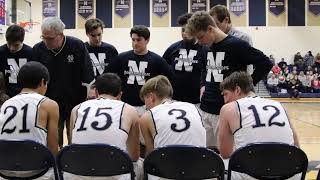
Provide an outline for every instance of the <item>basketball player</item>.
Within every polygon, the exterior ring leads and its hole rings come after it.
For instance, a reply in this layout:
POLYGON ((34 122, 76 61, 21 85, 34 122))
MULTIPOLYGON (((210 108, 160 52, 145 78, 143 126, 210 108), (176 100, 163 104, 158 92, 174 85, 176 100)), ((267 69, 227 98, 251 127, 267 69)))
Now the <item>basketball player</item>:
POLYGON ((153 52, 149 51, 147 48, 150 38, 150 32, 148 28, 144 26, 140 25, 136 25, 131 29, 130 34, 132 40, 132 44, 133 50, 131 50, 120 54, 108 65, 109 72, 113 72, 118 74, 123 82, 122 86, 123 90, 122 100, 127 103, 131 105, 136 107, 139 115, 142 115, 145 111, 144 103, 140 100, 139 96, 139 92, 141 88, 147 80, 160 74, 164 75, 171 79, 173 78, 173 73, 170 67, 163 58, 153 52))
POLYGON ((206 133, 202 123, 200 114, 194 104, 183 102, 173 101, 172 99, 173 89, 167 77, 159 75, 148 80, 141 90, 140 97, 144 100, 146 107, 149 111, 144 113, 140 120, 140 125, 141 131, 145 140, 146 152, 149 153, 154 149, 162 146, 171 145, 191 145, 206 147, 206 133))
POLYGON ((164 53, 163 57, 171 67, 174 71, 175 75, 175 83, 172 84, 174 89, 173 94, 173 99, 180 101, 193 103, 194 104, 200 104, 200 86, 201 64, 206 61, 206 57, 207 49, 195 42, 195 38, 188 39, 187 35, 185 31, 185 27, 187 23, 187 21, 192 15, 191 13, 187 13, 182 15, 178 17, 178 23, 181 27, 181 32, 182 40, 179 41, 171 45, 164 53))
POLYGON ((94 74, 96 78, 104 72, 106 67, 114 57, 118 55, 118 52, 114 46, 105 42, 102 41, 102 39, 104 24, 100 19, 96 18, 92 19, 90 19, 86 21, 85 26, 86 34, 89 39, 89 41, 85 43, 86 47, 88 50, 93 64, 93 68, 94 74))
MULTIPOLYGON (((218 135, 219 141, 219 149, 222 157, 226 159, 230 157, 233 152, 239 148, 251 143, 262 142, 276 142, 285 143, 299 147, 297 135, 291 123, 283 106, 279 102, 268 99, 264 99, 255 95, 254 91, 253 80, 246 72, 234 72, 221 83, 221 87, 226 105, 221 108, 219 120, 219 130, 218 135)), ((244 175, 242 178, 236 176, 240 173, 235 173, 235 177, 232 179, 251 179, 244 175)))
POLYGON ((219 86, 222 81, 225 78, 233 72, 238 71, 247 71, 247 65, 252 64, 256 67, 252 75, 253 83, 256 84, 264 77, 265 77, 272 67, 272 64, 268 57, 258 50, 250 46, 247 42, 226 34, 218 28, 213 18, 206 12, 196 12, 188 21, 188 23, 186 27, 189 34, 197 39, 199 43, 209 46, 210 49, 207 55, 207 61, 202 68, 202 73, 203 71, 201 82, 202 87, 201 90, 203 93, 200 106, 201 111, 207 133, 207 145, 208 147, 217 145, 217 132, 218 116, 221 108, 224 103, 219 86))
MULTIPOLYGON (((26 139, 35 141, 48 147, 55 156, 58 152, 58 137, 57 133, 58 131, 59 109, 58 104, 54 101, 44 96, 47 89, 47 85, 49 81, 49 73, 46 67, 38 62, 29 62, 20 68, 18 76, 18 81, 22 88, 21 93, 6 101, 1 107, 0 120, 0 129, 1 127, 0 139, 9 140, 24 140, 26 139)), ((14 175, 23 175, 21 172, 14 175)), ((45 179, 44 177, 39 179, 45 179)))
POLYGON ((21 88, 19 84, 18 85, 17 77, 20 67, 26 63, 32 60, 32 48, 29 46, 23 43, 25 35, 25 30, 21 27, 17 25, 12 25, 8 27, 5 35, 7 43, 0 47, 0 71, 5 75, 6 92, 11 98, 21 92, 21 88))
POLYGON ((129 155, 133 161, 137 161, 140 153, 139 144, 139 135, 138 114, 134 107, 121 101, 120 100, 122 92, 121 91, 121 80, 118 75, 111 73, 107 73, 99 76, 95 83, 96 92, 98 97, 98 99, 88 100, 74 107, 71 114, 70 121, 70 127, 74 127, 70 130, 71 138, 70 143, 83 144, 101 143, 108 144, 119 147, 121 149, 128 152, 129 155))
POLYGON ((33 52, 34 60, 42 63, 48 68, 51 78, 46 95, 54 100, 59 104, 60 110, 59 133, 59 144, 62 148, 63 142, 63 131, 65 123, 67 127, 70 123, 69 122, 70 113, 73 107, 86 99, 87 95, 87 90, 93 82, 94 78, 93 68, 89 54, 83 42, 77 38, 69 36, 65 36, 63 32, 65 27, 64 23, 57 17, 49 17, 44 19, 41 25, 41 37, 43 41, 36 44, 33 48, 33 52))

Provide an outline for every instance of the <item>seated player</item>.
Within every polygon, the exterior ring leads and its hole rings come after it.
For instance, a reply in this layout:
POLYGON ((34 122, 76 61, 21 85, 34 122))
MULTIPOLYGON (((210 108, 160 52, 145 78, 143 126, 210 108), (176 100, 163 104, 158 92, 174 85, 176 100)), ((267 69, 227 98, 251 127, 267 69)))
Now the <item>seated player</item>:
MULTIPOLYGON (((129 155, 133 161, 137 161, 139 157, 139 135, 138 114, 134 107, 121 101, 120 100, 122 92, 121 91, 121 80, 118 75, 111 73, 107 73, 99 76, 95 83, 97 97, 96 99, 88 100, 74 107, 71 114, 70 121, 70 127, 74 128, 69 130, 70 132, 71 138, 69 142, 77 144, 85 144, 100 143, 109 144, 118 147, 123 150, 128 152, 129 155)), ((93 177, 81 177, 65 173, 69 177, 66 179, 92 179, 93 177)), ((117 178, 121 178, 124 176, 114 177, 117 178)))
MULTIPOLYGON (((29 62, 21 67, 18 76, 18 81, 22 88, 21 93, 4 102, 1 108, 0 119, 0 124, 1 130, 0 139, 9 140, 24 140, 26 139, 35 141, 48 147, 55 156, 58 151, 58 131, 59 109, 58 104, 54 101, 44 96, 47 89, 47 85, 49 81, 49 74, 47 68, 38 62, 29 62)), ((9 171, 11 172, 2 172, 5 174, 19 176, 23 176, 33 174, 32 172, 28 172, 22 173, 9 171)), ((39 179, 46 179, 46 176, 54 175, 50 172, 39 179)))

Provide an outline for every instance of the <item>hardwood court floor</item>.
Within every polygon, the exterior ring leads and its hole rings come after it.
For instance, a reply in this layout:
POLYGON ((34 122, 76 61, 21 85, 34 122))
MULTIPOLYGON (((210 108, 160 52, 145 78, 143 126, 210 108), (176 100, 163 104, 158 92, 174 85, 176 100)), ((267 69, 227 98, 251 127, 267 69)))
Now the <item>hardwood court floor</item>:
POLYGON ((297 132, 300 142, 301 147, 306 153, 308 157, 309 161, 309 170, 306 179, 311 180, 316 179, 317 174, 320 167, 320 102, 301 102, 295 101, 297 102, 285 102, 281 103, 285 106, 293 125, 297 132))

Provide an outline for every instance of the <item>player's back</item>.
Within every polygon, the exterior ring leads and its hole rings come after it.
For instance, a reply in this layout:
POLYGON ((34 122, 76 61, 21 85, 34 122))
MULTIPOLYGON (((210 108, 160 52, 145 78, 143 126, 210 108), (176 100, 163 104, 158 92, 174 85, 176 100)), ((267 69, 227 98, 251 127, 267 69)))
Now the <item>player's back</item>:
POLYGON ((102 98, 91 100, 81 103, 76 113, 77 118, 72 133, 72 143, 80 144, 101 143, 110 144, 118 147, 126 151, 126 142, 128 137, 128 133, 123 127, 124 123, 122 118, 122 114, 125 104, 125 103, 121 101, 102 98))
POLYGON ((47 129, 40 125, 39 112, 40 105, 46 98, 46 97, 36 93, 22 93, 15 96, 8 100, 3 104, 1 108, 0 119, 0 124, 1 130, 0 139, 15 140, 22 140, 27 139, 36 141, 46 146, 47 144, 47 129))
POLYGON ((150 110, 151 111, 155 127, 156 133, 154 140, 154 146, 155 148, 167 145, 190 145, 206 147, 206 133, 202 123, 201 117, 197 109, 194 104, 183 102, 170 102, 166 102, 155 107, 150 110))
POLYGON ((235 146, 236 149, 245 145, 249 143, 260 142, 280 142, 289 144, 293 145, 294 142, 293 137, 293 132, 287 115, 282 105, 278 102, 272 100, 261 98, 256 96, 254 97, 247 97, 240 99, 236 101, 240 110, 240 128, 234 132, 235 146))

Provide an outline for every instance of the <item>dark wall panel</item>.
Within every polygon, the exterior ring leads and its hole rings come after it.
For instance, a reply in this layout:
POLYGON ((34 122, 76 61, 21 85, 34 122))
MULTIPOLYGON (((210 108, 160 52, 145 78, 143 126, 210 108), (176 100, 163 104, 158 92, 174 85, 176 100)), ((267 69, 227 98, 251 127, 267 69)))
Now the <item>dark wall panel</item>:
POLYGON ((288 0, 288 26, 305 26, 305 1, 303 0, 288 0))
POLYGON ((249 0, 249 26, 266 26, 266 0, 249 0))
POLYGON ((180 25, 177 24, 177 18, 181 15, 188 12, 188 0, 171 0, 171 25, 172 27, 176 27, 180 25))
POLYGON ((210 0, 210 8, 214 6, 219 4, 227 6, 227 0, 210 0))
POLYGON ((65 23, 67 29, 74 29, 75 27, 75 0, 61 0, 60 3, 60 16, 61 20, 65 23))
POLYGON ((96 0, 96 17, 100 19, 105 23, 105 27, 110 28, 112 28, 112 0, 96 0))
POLYGON ((134 0, 133 3, 133 24, 136 25, 141 25, 150 26, 150 3, 149 5, 150 1, 148 0, 134 0))

